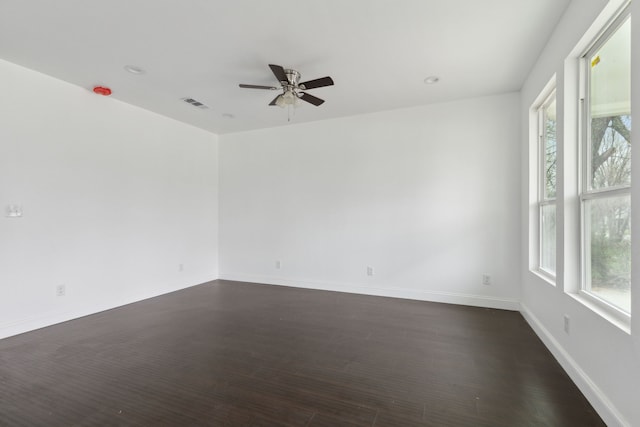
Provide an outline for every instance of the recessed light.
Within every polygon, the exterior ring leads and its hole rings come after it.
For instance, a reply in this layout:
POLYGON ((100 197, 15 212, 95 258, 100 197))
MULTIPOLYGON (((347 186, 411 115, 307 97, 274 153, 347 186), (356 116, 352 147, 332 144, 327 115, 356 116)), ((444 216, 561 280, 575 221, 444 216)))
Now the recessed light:
POLYGON ((440 78, 436 76, 430 76, 424 79, 424 81, 425 84, 434 84, 438 82, 439 82, 440 78))
POLYGON ((223 112, 222 117, 226 119, 232 119, 236 117, 233 114, 229 113, 224 113, 223 112))
POLYGON ((143 74, 145 74, 145 70, 139 67, 132 65, 127 65, 123 67, 127 72, 138 75, 143 74))

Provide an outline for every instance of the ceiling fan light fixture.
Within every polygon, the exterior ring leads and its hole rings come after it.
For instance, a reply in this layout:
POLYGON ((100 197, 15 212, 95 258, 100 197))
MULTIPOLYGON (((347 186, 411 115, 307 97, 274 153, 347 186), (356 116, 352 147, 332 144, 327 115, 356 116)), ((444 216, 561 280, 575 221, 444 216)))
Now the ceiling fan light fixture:
POLYGON ((295 102, 297 98, 293 92, 294 91, 288 90, 282 96, 282 97, 286 104, 290 105, 295 103, 295 102))
POLYGON ((283 108, 287 106, 296 106, 298 102, 298 96, 293 92, 295 91, 288 89, 275 100, 275 105, 283 108))

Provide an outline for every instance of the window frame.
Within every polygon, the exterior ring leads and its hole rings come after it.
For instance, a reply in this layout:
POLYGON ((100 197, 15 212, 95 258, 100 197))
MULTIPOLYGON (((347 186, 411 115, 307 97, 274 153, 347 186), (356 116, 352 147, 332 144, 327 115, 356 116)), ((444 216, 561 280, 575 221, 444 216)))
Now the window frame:
MULTIPOLYGON (((547 269, 542 266, 543 254, 543 240, 544 232, 543 221, 544 217, 543 212, 544 208, 550 206, 554 206, 556 214, 556 228, 557 226, 557 188, 558 184, 556 172, 556 191, 554 197, 547 197, 546 192, 546 144, 547 140, 546 136, 546 116, 547 108, 555 101, 557 110, 557 94, 555 80, 542 92, 541 96, 542 100, 535 110, 536 114, 537 158, 537 213, 538 217, 537 226, 537 244, 538 248, 536 268, 536 272, 555 285, 557 274, 557 227, 556 230, 555 242, 556 250, 556 271, 554 272, 547 269)), ((557 127, 556 129, 556 170, 558 167, 557 159, 558 149, 557 127)), ((557 111, 556 113, 556 124, 557 122, 557 111)))
MULTIPOLYGON (((578 295, 610 316, 627 325, 630 325, 631 313, 621 308, 593 293, 587 290, 591 283, 590 270, 588 266, 591 262, 591 237, 590 218, 588 218, 586 204, 595 200, 604 200, 621 196, 631 196, 631 183, 603 188, 592 189, 589 181, 591 177, 588 171, 590 167, 591 151, 591 121, 590 84, 591 62, 589 58, 593 57, 626 22, 631 19, 630 6, 628 2, 603 28, 579 57, 579 146, 578 179, 579 187, 578 192, 580 219, 580 283, 578 289, 578 295)), ((630 164, 633 165, 633 154, 630 164)))

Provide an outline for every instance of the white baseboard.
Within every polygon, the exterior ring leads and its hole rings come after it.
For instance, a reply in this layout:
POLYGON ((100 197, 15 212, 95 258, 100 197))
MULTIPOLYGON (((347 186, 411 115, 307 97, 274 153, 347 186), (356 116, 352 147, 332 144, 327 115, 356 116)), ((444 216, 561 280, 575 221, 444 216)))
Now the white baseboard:
POLYGON ((490 308, 502 309, 514 311, 519 311, 520 307, 519 301, 514 299, 448 292, 419 290, 402 288, 365 286, 347 283, 339 283, 289 279, 232 273, 220 274, 220 279, 225 280, 246 282, 262 284, 294 287, 301 288, 378 296, 436 302, 490 308))
POLYGON ((75 319, 120 307, 137 302, 191 287, 214 279, 209 279, 198 283, 179 286, 148 293, 144 295, 115 302, 103 303, 85 304, 81 307, 76 309, 61 311, 51 311, 34 316, 30 316, 12 321, 0 324, 0 339, 6 338, 75 319))
POLYGON ((570 377, 594 408, 608 426, 630 427, 631 426, 608 398, 553 336, 543 325, 535 315, 523 304, 521 304, 521 313, 525 319, 570 377))

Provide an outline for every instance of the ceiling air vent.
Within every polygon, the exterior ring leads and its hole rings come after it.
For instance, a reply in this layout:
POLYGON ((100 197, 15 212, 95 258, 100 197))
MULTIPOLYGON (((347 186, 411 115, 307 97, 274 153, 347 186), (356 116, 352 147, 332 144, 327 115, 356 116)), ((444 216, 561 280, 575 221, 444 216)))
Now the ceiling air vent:
POLYGON ((182 98, 183 101, 191 105, 201 109, 208 109, 209 107, 203 103, 197 100, 192 98, 186 97, 187 98, 182 98))

